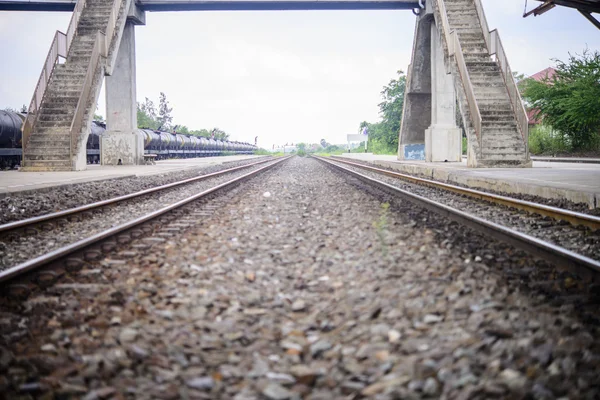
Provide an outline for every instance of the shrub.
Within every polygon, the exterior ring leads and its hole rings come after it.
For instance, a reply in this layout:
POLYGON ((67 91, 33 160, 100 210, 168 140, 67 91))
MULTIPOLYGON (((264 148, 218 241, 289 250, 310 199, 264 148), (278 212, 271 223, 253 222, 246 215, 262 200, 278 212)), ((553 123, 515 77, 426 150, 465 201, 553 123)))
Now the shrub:
POLYGON ((572 146, 569 137, 561 134, 548 126, 541 125, 530 128, 529 139, 529 149, 532 154, 539 155, 553 155, 559 153, 563 153, 572 151, 572 146))

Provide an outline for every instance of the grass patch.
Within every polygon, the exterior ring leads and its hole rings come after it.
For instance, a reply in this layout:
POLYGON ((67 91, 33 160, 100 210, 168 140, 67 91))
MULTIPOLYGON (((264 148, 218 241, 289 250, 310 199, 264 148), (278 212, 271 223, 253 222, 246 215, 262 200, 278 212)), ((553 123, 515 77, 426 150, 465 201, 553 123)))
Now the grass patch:
POLYGON ((380 213, 379 217, 373 224, 374 228, 376 229, 376 233, 381 245, 382 254, 385 258, 388 253, 388 246, 386 238, 388 229, 389 222, 389 210, 390 204, 386 202, 381 204, 380 213))

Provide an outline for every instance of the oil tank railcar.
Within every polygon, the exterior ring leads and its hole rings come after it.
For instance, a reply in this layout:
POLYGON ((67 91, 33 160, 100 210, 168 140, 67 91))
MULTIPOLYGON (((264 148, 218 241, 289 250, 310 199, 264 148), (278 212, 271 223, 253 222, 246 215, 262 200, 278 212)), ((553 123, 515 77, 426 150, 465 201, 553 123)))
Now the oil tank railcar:
MULTIPOLYGON (((138 129, 137 134, 142 138, 144 145, 144 153, 149 154, 156 154, 158 159, 206 157, 227 154, 252 154, 257 148, 251 144, 234 141, 224 141, 203 137, 146 129, 138 129)), ((0 110, 0 168, 13 168, 20 164, 22 153, 21 126, 25 117, 23 114, 0 110)), ((87 163, 98 163, 100 159, 100 138, 107 129, 103 123, 94 121, 87 143, 87 163)))

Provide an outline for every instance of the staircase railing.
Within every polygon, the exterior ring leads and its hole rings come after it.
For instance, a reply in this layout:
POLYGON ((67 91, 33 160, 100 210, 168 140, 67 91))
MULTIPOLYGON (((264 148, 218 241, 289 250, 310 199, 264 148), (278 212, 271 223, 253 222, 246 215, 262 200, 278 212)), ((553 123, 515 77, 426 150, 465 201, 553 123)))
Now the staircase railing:
POLYGON ((482 4, 480 0, 473 0, 483 32, 483 36, 490 56, 495 55, 500 69, 502 73, 514 113, 518 128, 524 141, 528 153, 528 146, 529 124, 526 110, 509 64, 498 30, 490 31, 482 4))
POLYGON ((85 123, 85 116, 89 99, 93 86, 94 77, 100 62, 100 57, 105 55, 106 43, 106 37, 103 32, 97 31, 96 37, 89 62, 87 67, 83 85, 71 124, 70 129, 70 140, 71 144, 70 148, 71 156, 71 161, 73 155, 76 154, 79 135, 82 130, 85 123))
POLYGON ((520 94, 518 87, 511 69, 501 40, 498 31, 495 30, 491 32, 491 48, 490 53, 495 55, 504 79, 505 83, 518 126, 528 153, 529 122, 526 109, 520 94))
POLYGON ((444 1, 445 0, 436 0, 438 10, 441 16, 441 20, 442 30, 445 37, 449 56, 454 56, 461 79, 465 93, 470 112, 474 130, 481 150, 482 136, 482 118, 480 110, 476 100, 475 94, 465 61, 461 45, 457 33, 453 30, 451 30, 444 1))
POLYGON ((60 57, 66 58, 76 32, 76 28, 85 4, 85 0, 78 0, 75 6, 66 35, 59 31, 56 32, 47 56, 28 109, 27 116, 22 126, 22 146, 24 150, 27 147, 28 141, 39 114, 39 110, 43 101, 49 81, 56 65, 60 57))
POLYGON ((108 56, 109 51, 118 21, 119 13, 123 0, 114 0, 105 31, 97 31, 96 36, 80 94, 70 128, 71 148, 70 147, 71 157, 77 153, 77 147, 80 134, 86 122, 86 114, 90 105, 89 101, 91 93, 94 88, 94 79, 102 58, 108 56))
POLYGON ((116 26, 118 21, 119 13, 123 0, 115 0, 113 3, 106 30, 105 32, 106 36, 105 55, 108 56, 113 37, 115 33, 116 26))

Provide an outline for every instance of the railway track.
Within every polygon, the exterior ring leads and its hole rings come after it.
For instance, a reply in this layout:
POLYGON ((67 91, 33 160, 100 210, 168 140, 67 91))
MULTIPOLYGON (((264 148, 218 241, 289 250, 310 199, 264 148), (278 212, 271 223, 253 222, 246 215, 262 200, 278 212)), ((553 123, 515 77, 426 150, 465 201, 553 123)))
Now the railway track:
POLYGON ((536 203, 490 193, 474 189, 467 188, 396 172, 363 164, 352 162, 336 157, 334 161, 347 165, 374 172, 413 183, 434 188, 448 191, 469 197, 474 199, 481 200, 496 204, 502 205, 530 213, 534 213, 557 220, 561 220, 569 222, 572 226, 585 226, 595 231, 600 230, 600 217, 536 203))
MULTIPOLYGON (((260 177, 182 206, 87 249, 103 252, 99 258, 85 263, 81 269, 67 273, 26 298, 0 295, 0 389, 6 398, 231 398, 293 399, 298 398, 504 398, 599 398, 600 388, 597 373, 600 363, 600 344, 595 340, 600 313, 595 292, 583 290, 586 283, 504 243, 497 241, 342 173, 316 159, 294 157, 260 177), (135 229, 149 233, 133 238, 135 229), (117 247, 109 252, 101 249, 106 245, 117 247)), ((37 272, 67 269, 65 259, 37 272)), ((13 287, 26 286, 28 281, 20 278, 13 287)), ((80 261, 85 253, 66 256, 80 261)))
MULTIPOLYGON (((418 205, 482 232, 483 234, 513 245, 546 260, 559 267, 567 269, 585 278, 598 279, 600 270, 600 261, 591 255, 598 255, 597 250, 598 240, 593 247, 587 249, 588 255, 579 254, 577 241, 571 244, 572 249, 559 245, 560 237, 552 242, 542 239, 540 234, 533 229, 523 233, 523 229, 516 229, 512 219, 520 220, 527 219, 522 213, 538 214, 544 217, 544 221, 536 223, 543 226, 540 230, 552 228, 570 232, 572 236, 580 235, 596 237, 600 229, 600 218, 594 216, 497 195, 397 173, 361 164, 336 159, 332 161, 319 157, 314 157, 322 162, 342 172, 394 195, 402 197, 418 205), (499 212, 509 215, 504 223, 498 223, 498 218, 483 217, 468 209, 464 200, 465 195, 471 203, 475 199, 477 205, 471 208, 482 208, 482 204, 486 204, 484 211, 488 216, 499 212), (439 192, 417 193, 420 187, 434 188, 439 192), (398 187, 399 179, 409 182, 408 186, 398 187), (441 191, 455 195, 450 201, 441 191), (385 181, 372 175, 391 177, 385 181), (572 226, 566 226, 560 221, 565 221, 572 226)), ((539 217, 528 217, 538 222, 539 217)))
MULTIPOLYGON (((14 222, 0 226, 0 233, 5 237, 19 234, 16 232, 35 234, 41 229, 48 231, 67 223, 65 217, 79 219, 86 215, 134 199, 140 199, 150 195, 214 178, 221 178, 219 182, 167 205, 135 217, 123 223, 96 232, 79 240, 52 250, 0 271, 0 285, 8 285, 8 290, 3 292, 13 296, 26 297, 35 285, 46 286, 51 284, 66 271, 79 269, 87 262, 98 260, 105 253, 113 252, 119 245, 130 243, 132 239, 141 237, 152 232, 154 228, 146 223, 151 222, 165 223, 171 221, 166 215, 175 213, 191 203, 204 199, 217 192, 234 186, 255 176, 289 159, 286 157, 278 160, 265 160, 160 186, 71 209, 14 222), (238 172, 254 167, 253 170, 223 181, 222 177, 238 172), (21 278, 25 281, 18 283, 14 281, 21 278)), ((192 218, 197 218, 201 213, 193 212, 192 218)), ((30 243, 30 247, 35 247, 35 243, 30 243)))

